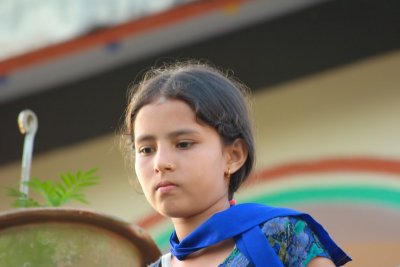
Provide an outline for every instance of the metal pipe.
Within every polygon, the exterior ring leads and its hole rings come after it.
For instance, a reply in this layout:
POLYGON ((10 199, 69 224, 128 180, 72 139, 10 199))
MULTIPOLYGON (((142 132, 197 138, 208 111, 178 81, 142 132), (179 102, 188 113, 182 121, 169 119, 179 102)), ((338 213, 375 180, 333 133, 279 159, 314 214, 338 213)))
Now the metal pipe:
POLYGON ((30 174, 32 157, 34 141, 35 135, 38 128, 38 120, 36 114, 32 111, 27 109, 20 112, 18 118, 18 124, 21 134, 25 134, 22 161, 22 167, 20 185, 20 192, 28 196, 29 187, 25 184, 30 180, 30 174))

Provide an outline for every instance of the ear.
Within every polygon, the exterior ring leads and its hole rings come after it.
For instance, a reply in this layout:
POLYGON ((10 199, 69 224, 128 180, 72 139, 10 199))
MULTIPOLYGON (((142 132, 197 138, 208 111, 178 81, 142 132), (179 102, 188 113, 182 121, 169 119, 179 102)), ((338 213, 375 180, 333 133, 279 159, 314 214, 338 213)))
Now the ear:
POLYGON ((233 143, 228 145, 225 147, 226 165, 226 171, 232 174, 234 173, 242 167, 246 160, 248 156, 248 152, 247 147, 243 139, 239 138, 237 138, 233 143))

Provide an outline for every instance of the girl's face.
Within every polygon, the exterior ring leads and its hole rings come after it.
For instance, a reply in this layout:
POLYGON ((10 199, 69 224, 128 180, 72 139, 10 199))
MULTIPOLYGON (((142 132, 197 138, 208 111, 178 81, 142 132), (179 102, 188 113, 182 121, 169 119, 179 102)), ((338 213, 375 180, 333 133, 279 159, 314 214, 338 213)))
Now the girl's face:
POLYGON ((192 110, 184 101, 162 98, 143 107, 139 110, 134 123, 135 143, 135 170, 140 183, 146 197, 155 210, 164 215, 173 218, 187 218, 202 214, 208 216, 229 206, 228 197, 228 190, 229 178, 225 177, 224 172, 229 168, 229 153, 227 153, 227 146, 223 146, 222 141, 216 130, 209 126, 198 122, 192 110))

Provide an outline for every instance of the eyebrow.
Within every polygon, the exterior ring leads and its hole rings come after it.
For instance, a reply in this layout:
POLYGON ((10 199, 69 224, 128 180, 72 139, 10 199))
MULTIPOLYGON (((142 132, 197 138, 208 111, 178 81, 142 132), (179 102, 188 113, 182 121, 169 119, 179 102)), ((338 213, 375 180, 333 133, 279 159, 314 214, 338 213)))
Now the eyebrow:
MULTIPOLYGON (((198 131, 191 129, 182 129, 168 133, 167 135, 169 139, 173 139, 175 138, 183 135, 198 134, 198 131)), ((140 136, 134 141, 138 143, 147 141, 151 141, 156 139, 154 135, 144 135, 140 136)))

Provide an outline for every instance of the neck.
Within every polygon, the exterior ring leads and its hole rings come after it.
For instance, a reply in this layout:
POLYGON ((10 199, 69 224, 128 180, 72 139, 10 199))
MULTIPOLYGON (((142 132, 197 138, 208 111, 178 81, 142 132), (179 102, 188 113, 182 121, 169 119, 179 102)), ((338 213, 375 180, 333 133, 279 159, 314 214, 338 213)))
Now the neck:
POLYGON ((180 240, 182 240, 213 215, 218 212, 222 211, 230 207, 228 199, 216 203, 208 208, 193 215, 189 217, 181 218, 171 218, 173 224, 178 238, 180 240))

